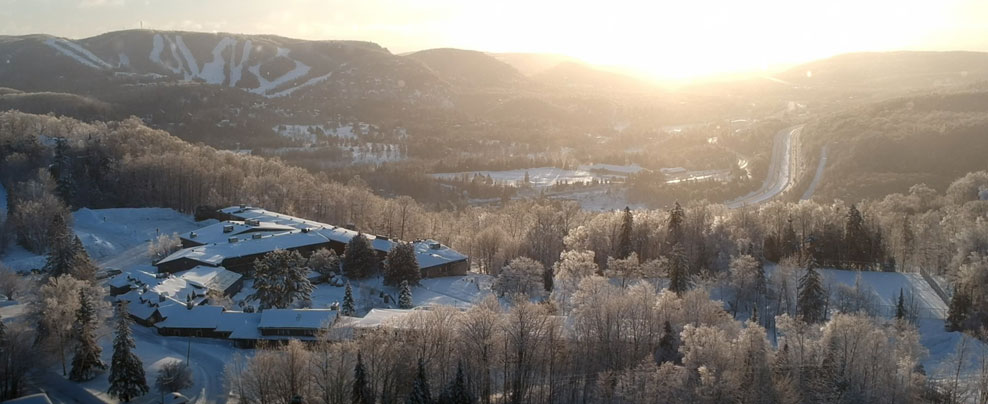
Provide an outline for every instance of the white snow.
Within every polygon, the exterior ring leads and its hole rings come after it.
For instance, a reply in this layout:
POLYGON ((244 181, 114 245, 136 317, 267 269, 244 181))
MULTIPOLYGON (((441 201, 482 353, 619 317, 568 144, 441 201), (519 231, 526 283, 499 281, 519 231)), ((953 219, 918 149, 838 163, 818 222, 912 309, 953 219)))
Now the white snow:
POLYGON ((599 181, 607 181, 615 179, 622 179, 627 175, 615 174, 602 174, 581 169, 575 170, 569 170, 553 167, 538 167, 534 168, 499 171, 475 171, 451 173, 440 173, 430 174, 434 177, 444 179, 459 179, 465 175, 469 178, 479 175, 485 177, 490 176, 496 183, 519 186, 524 185, 524 178, 527 172, 529 181, 532 186, 537 188, 546 187, 561 183, 571 183, 592 182, 595 178, 599 181))
POLYGON ((175 43, 184 58, 187 65, 189 69, 186 79, 189 79, 195 77, 200 77, 200 73, 198 63, 189 49, 185 44, 183 40, 181 35, 175 35, 175 43))
POLYGON ((212 52, 213 60, 204 64, 201 70, 197 76, 202 79, 207 83, 217 85, 222 84, 226 79, 225 69, 226 61, 221 53, 229 47, 231 54, 234 52, 236 41, 229 37, 224 37, 217 43, 212 52))
POLYGON ((234 63, 235 52, 232 50, 236 48, 231 48, 230 77, 229 87, 235 87, 242 77, 243 71, 243 67, 246 63, 249 57, 252 48, 252 44, 251 40, 246 40, 243 47, 240 60, 238 63, 234 63))
POLYGON ((260 64, 256 64, 248 68, 248 71, 252 73, 257 79, 259 83, 258 87, 248 91, 256 94, 268 96, 268 92, 273 90, 284 84, 297 79, 306 75, 311 68, 307 65, 299 61, 295 60, 295 68, 292 70, 270 81, 264 78, 260 72, 260 64))
POLYGON ((271 94, 267 95, 268 98, 273 98, 285 96, 292 94, 296 90, 316 84, 326 80, 333 74, 331 72, 324 75, 315 77, 310 79, 303 83, 297 86, 293 87, 271 94))
POLYGON ((59 52, 76 60, 77 62, 95 69, 109 69, 113 67, 110 64, 104 61, 88 50, 73 42, 60 38, 52 38, 45 41, 45 43, 59 52))

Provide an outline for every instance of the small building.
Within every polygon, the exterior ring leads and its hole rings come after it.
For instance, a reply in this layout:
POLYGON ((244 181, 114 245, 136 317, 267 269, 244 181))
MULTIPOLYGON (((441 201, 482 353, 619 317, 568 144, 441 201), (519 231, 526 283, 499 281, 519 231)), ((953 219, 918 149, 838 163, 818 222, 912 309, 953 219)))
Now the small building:
POLYGON ((301 339, 314 340, 319 333, 327 329, 332 323, 338 312, 330 309, 268 309, 261 312, 260 322, 257 327, 263 339, 301 339))
POLYGON ((220 306, 212 306, 208 305, 188 307, 180 305, 169 305, 158 309, 164 319, 155 325, 160 335, 173 336, 216 337, 222 337, 215 331, 220 321, 220 316, 224 309, 220 306))

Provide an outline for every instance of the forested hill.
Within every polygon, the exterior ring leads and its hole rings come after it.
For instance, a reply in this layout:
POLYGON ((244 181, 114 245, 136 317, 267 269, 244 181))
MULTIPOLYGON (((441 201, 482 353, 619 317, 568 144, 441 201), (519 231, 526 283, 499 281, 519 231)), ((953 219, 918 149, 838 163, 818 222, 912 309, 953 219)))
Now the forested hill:
POLYGON ((988 91, 979 90, 898 98, 837 114, 822 117, 809 123, 804 130, 804 141, 810 157, 816 158, 822 147, 828 144, 828 156, 822 180, 815 194, 820 201, 838 198, 853 200, 864 198, 879 199, 890 193, 907 191, 910 186, 921 183, 942 191, 956 178, 968 172, 988 169, 988 91))

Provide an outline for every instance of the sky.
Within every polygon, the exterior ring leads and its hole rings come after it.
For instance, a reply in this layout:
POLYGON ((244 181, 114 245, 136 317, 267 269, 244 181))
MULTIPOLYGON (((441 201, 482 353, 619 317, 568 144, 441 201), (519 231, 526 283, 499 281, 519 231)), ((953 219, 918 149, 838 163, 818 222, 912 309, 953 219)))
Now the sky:
POLYGON ((988 0, 608 0, 604 1, 556 0, 185 0, 0 0, 0 35, 43 33, 77 39, 117 30, 140 28, 257 34, 272 34, 305 39, 344 39, 373 41, 396 53, 441 47, 451 47, 494 52, 526 52, 564 54, 598 65, 620 68, 662 79, 678 79, 727 73, 769 70, 847 52, 902 50, 988 50, 988 0))

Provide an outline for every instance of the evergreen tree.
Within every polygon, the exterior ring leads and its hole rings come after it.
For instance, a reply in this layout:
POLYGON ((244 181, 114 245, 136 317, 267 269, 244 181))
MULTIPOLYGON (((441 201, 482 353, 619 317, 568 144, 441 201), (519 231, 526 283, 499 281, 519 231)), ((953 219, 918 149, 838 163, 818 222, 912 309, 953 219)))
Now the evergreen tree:
POLYGON ((254 261, 255 278, 254 283, 255 292, 249 296, 247 300, 258 301, 261 309, 274 308, 287 308, 296 302, 309 300, 313 289, 312 285, 307 277, 308 268, 304 266, 305 260, 297 251, 290 251, 277 249, 254 261))
POLYGON ((946 321, 946 329, 949 331, 959 331, 964 330, 964 326, 972 307, 972 302, 968 293, 960 288, 958 288, 951 298, 946 321))
POLYGON ((679 364, 681 359, 679 353, 675 334, 668 320, 665 320, 663 327, 663 334, 659 341, 658 350, 656 355, 656 359, 659 364, 667 362, 671 362, 679 364))
POLYGON ((70 152, 66 138, 56 138, 55 143, 53 163, 50 167, 50 173, 56 182, 56 192, 61 199, 67 204, 73 204, 75 193, 75 187, 72 178, 70 152))
POLYGON ((900 293, 896 307, 895 319, 899 320, 903 320, 906 316, 906 312, 904 298, 904 294, 903 289, 900 288, 900 293))
POLYGON ((848 262, 846 266, 854 268, 860 268, 865 266, 872 260, 869 253, 872 241, 865 226, 860 212, 855 205, 851 205, 847 214, 845 223, 843 240, 845 256, 848 262))
POLYGON ((347 243, 342 261, 344 274, 351 279, 360 279, 368 277, 373 273, 376 261, 375 253, 368 239, 363 234, 358 233, 347 243))
POLYGON ((406 404, 430 404, 433 402, 425 372, 424 363, 423 359, 419 358, 416 376, 413 383, 412 391, 406 400, 406 404))
POLYGON ((106 365, 100 358, 102 351, 95 337, 96 319, 95 307, 89 295, 84 289, 80 289, 80 307, 77 312, 74 327, 76 342, 75 354, 72 361, 69 379, 75 381, 84 381, 92 379, 100 372, 106 369, 106 365))
POLYGON ((797 312, 802 320, 809 323, 819 323, 826 320, 826 297, 821 278, 819 274, 815 269, 813 265, 809 265, 806 270, 806 274, 801 278, 798 289, 797 304, 797 312))
POLYGON ((779 248, 780 250, 780 258, 790 257, 798 251, 800 251, 799 241, 794 228, 792 216, 788 216, 787 223, 782 235, 779 248))
POLYGON ((677 201, 670 213, 667 228, 667 237, 666 241, 667 245, 672 246, 683 243, 684 232, 683 228, 685 217, 684 211, 678 201, 677 201))
POLYGON ((355 313, 355 306, 350 283, 347 281, 345 285, 345 293, 340 311, 340 314, 347 316, 353 316, 355 313))
POLYGON ((633 216, 630 208, 626 206, 624 213, 618 241, 618 245, 617 258, 624 259, 628 257, 634 250, 631 242, 633 227, 633 216))
POLYGON ((65 217, 60 214, 55 214, 52 218, 48 230, 51 241, 45 265, 42 269, 51 277, 57 277, 64 274, 71 274, 75 255, 71 238, 71 234, 65 221, 65 217))
POLYGON ((688 272, 688 264, 685 251, 680 244, 676 244, 671 251, 671 256, 669 260, 669 275, 670 281, 668 289, 680 296, 689 289, 688 272))
POLYGON ((147 393, 149 389, 141 360, 132 350, 136 347, 134 340, 131 334, 131 323, 127 308, 127 301, 120 301, 116 307, 116 335, 113 347, 114 351, 112 358, 109 378, 110 386, 107 393, 124 402, 128 402, 132 399, 147 393))
POLYGON ((399 242, 389 251, 385 264, 384 283, 387 285, 397 285, 403 282, 407 282, 411 284, 418 284, 421 277, 421 272, 417 262, 413 243, 399 242))
POLYGON ((446 387, 440 395, 438 400, 438 404, 473 404, 476 400, 467 387, 462 369, 462 363, 458 363, 456 375, 454 379, 446 387))
POLYGON ((412 296, 409 285, 407 281, 402 281, 400 289, 399 301, 398 302, 399 308, 404 309, 410 309, 413 307, 412 296))
POLYGON ((91 260, 81 241, 78 236, 72 235, 72 245, 71 249, 73 253, 72 258, 72 270, 71 274, 76 278, 82 280, 92 283, 96 281, 96 275, 98 268, 91 260))
POLYGON ((357 361, 354 370, 354 379, 351 388, 351 404, 373 404, 374 402, 373 392, 369 388, 367 377, 360 352, 358 352, 357 361))

